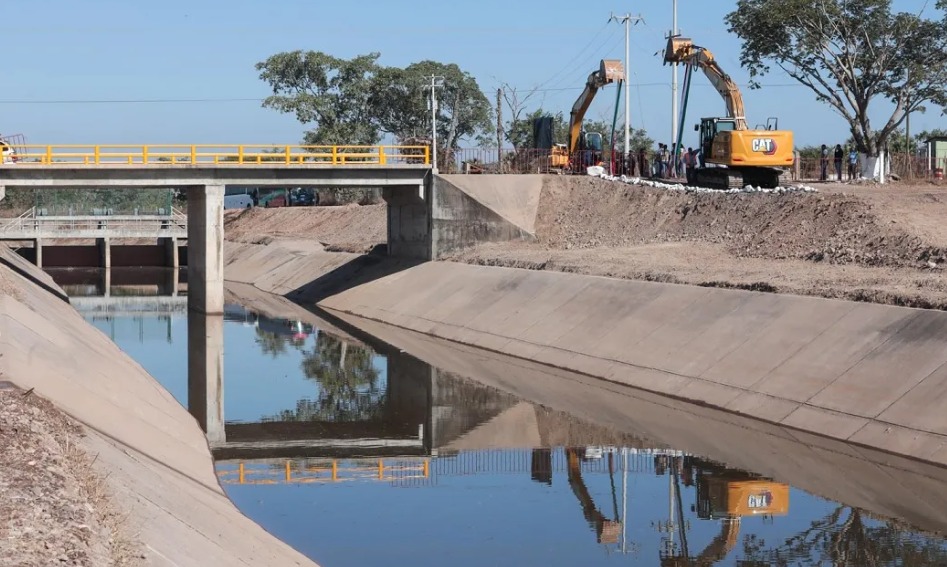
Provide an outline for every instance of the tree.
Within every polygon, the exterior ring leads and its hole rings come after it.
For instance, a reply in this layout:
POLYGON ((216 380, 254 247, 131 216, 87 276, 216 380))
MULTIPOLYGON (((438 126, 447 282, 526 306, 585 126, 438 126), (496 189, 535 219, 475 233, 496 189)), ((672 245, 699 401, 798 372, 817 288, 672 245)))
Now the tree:
MULTIPOLYGON (((927 103, 947 107, 947 59, 943 56, 947 45, 947 16, 943 22, 931 21, 909 13, 891 13, 891 0, 738 0, 736 9, 725 17, 730 31, 742 39, 741 63, 749 69, 753 88, 759 88, 758 78, 769 72, 772 63, 816 94, 817 99, 828 104, 847 121, 858 152, 877 158, 890 136, 902 123, 908 112, 924 112, 927 103), (870 106, 879 99, 891 101, 895 107, 880 129, 875 129, 870 122, 870 106)), ((947 0, 939 0, 938 9, 947 9, 947 0)))
POLYGON ((380 128, 369 102, 372 82, 379 69, 377 62, 380 54, 376 52, 357 56, 349 60, 338 58, 321 52, 297 50, 274 55, 256 65, 260 78, 270 85, 274 94, 264 99, 263 106, 275 109, 283 113, 293 113, 302 124, 310 124, 315 127, 305 133, 304 143, 316 145, 373 145, 380 139, 380 128))
POLYGON ((492 116, 492 106, 473 76, 462 70, 455 64, 447 64, 427 60, 409 65, 403 69, 389 68, 377 73, 371 91, 371 105, 382 129, 402 140, 430 132, 430 111, 428 106, 431 75, 444 77, 443 87, 437 89, 438 110, 437 115, 437 132, 440 146, 449 150, 456 149, 460 140, 493 132, 492 116))
POLYGON ((511 86, 507 83, 502 83, 502 93, 503 99, 510 111, 510 118, 505 129, 505 137, 516 149, 523 146, 524 142, 528 142, 529 134, 532 127, 531 120, 521 118, 526 107, 526 103, 538 92, 538 86, 524 93, 520 93, 516 87, 511 86), (528 121, 528 125, 523 123, 528 121))

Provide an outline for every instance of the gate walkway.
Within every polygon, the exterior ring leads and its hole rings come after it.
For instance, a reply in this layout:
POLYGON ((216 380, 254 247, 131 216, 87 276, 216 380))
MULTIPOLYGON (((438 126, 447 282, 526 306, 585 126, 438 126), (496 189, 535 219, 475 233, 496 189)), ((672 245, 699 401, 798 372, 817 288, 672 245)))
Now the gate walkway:
POLYGON ((172 207, 169 215, 160 210, 157 214, 117 215, 108 214, 109 210, 103 209, 102 214, 92 215, 43 215, 44 210, 33 207, 18 217, 0 222, 0 240, 69 239, 104 238, 187 238, 187 215, 172 207))

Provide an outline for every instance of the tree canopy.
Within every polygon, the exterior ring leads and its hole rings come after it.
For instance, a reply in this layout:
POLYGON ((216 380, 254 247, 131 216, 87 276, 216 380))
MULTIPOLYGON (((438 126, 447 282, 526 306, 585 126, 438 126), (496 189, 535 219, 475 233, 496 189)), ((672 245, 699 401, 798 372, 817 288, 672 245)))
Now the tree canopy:
POLYGON ((439 146, 454 149, 461 139, 488 135, 492 130, 492 107, 473 76, 455 65, 424 60, 402 68, 381 66, 378 62, 380 54, 375 52, 344 59, 321 52, 297 50, 274 55, 255 65, 260 78, 270 85, 273 94, 265 99, 263 106, 295 115, 300 122, 311 127, 304 135, 306 144, 376 144, 385 133, 402 140, 429 136, 430 126, 429 87, 431 74, 444 77, 443 87, 437 90, 438 103, 437 126, 439 146))
MULTIPOLYGON (((947 108, 947 17, 942 21, 932 21, 907 12, 892 13, 891 0, 738 0, 736 9, 725 17, 730 30, 742 40, 741 63, 749 69, 754 89, 759 87, 758 78, 770 72, 772 64, 813 91, 819 100, 828 104, 847 121, 857 150, 873 157, 877 155, 910 112, 924 112, 928 103, 947 108), (870 109, 878 99, 889 101, 893 106, 891 113, 878 129, 871 124, 870 109)), ((947 0, 938 0, 937 9, 947 10, 947 0)))

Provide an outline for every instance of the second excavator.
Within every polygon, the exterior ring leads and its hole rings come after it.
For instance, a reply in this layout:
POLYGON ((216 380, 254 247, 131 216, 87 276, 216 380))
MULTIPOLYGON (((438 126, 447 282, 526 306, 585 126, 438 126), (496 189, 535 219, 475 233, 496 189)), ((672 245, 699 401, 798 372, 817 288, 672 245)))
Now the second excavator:
POLYGON ((620 60, 601 60, 599 67, 588 76, 584 90, 574 103, 570 113, 567 144, 553 144, 551 129, 552 118, 538 119, 533 128, 536 148, 549 150, 549 170, 561 172, 585 173, 589 167, 601 165, 603 158, 603 138, 601 133, 585 131, 582 126, 586 112, 600 89, 609 84, 623 81, 624 67, 620 60), (546 137, 537 133, 544 130, 549 133, 546 137))
POLYGON ((794 163, 793 132, 777 130, 778 122, 771 118, 765 127, 750 129, 747 124, 742 94, 737 85, 723 70, 709 50, 694 44, 690 38, 673 36, 668 40, 664 57, 664 63, 678 63, 687 65, 686 92, 690 87, 689 74, 694 67, 701 69, 725 101, 728 116, 703 118, 695 130, 699 131, 700 164, 694 171, 695 178, 687 181, 701 186, 720 189, 739 188, 750 185, 766 188, 778 187, 782 177, 794 163))

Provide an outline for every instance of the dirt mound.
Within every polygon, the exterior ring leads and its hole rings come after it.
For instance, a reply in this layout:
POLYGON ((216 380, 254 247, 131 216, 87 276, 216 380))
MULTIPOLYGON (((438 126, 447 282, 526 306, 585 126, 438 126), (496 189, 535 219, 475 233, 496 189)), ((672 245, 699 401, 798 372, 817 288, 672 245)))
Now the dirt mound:
POLYGON ((546 247, 560 249, 579 249, 603 247, 624 247, 656 242, 697 241, 722 244, 735 256, 777 259, 795 258, 834 263, 879 266, 925 267, 929 262, 940 263, 947 260, 947 248, 935 246, 908 227, 878 213, 872 200, 834 192, 773 194, 753 193, 689 193, 635 186, 588 177, 550 177, 544 185, 537 221, 537 237, 546 247))
POLYGON ((226 211, 224 220, 225 238, 230 241, 253 243, 259 242, 263 239, 309 239, 319 241, 330 251, 363 252, 370 250, 374 246, 387 241, 387 219, 386 204, 361 206, 353 205, 326 207, 301 207, 255 208, 226 211))

